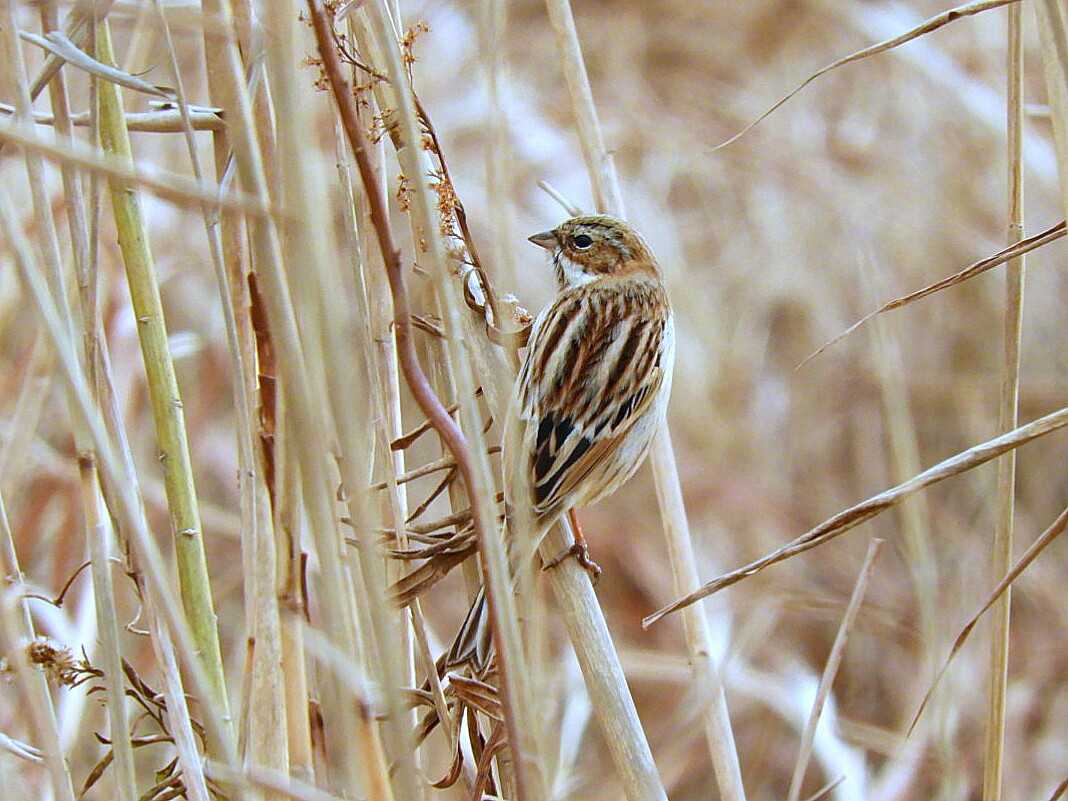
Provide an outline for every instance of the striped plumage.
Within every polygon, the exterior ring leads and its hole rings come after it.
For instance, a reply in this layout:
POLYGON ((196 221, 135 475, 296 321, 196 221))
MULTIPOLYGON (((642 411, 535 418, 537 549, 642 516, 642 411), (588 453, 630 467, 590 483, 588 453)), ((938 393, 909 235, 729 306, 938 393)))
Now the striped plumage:
POLYGON ((609 277, 566 290, 539 316, 533 328, 528 354, 516 383, 515 413, 525 426, 520 454, 506 454, 506 461, 516 460, 507 494, 518 499, 514 481, 528 478, 536 519, 546 526, 569 507, 590 506, 613 492, 634 473, 645 455, 656 423, 662 415, 670 383, 673 337, 671 317, 663 285, 653 277, 609 277))
MULTIPOLYGON (((504 443, 504 479, 510 526, 526 518, 536 542, 567 509, 593 504, 614 492, 637 470, 647 453, 657 426, 666 412, 674 360, 674 333, 671 308, 656 261, 640 236, 619 219, 601 215, 571 218, 553 230, 529 239, 550 251, 560 293, 536 318, 510 406, 504 443)), ((484 600, 480 596, 468 616, 447 661, 451 666, 472 659, 478 667, 485 664, 490 652, 484 600)))

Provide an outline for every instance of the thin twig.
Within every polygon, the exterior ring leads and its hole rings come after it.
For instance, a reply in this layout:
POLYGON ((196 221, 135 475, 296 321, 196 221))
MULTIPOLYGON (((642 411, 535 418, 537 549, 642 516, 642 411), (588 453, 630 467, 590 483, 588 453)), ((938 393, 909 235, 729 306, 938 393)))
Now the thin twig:
POLYGON ((976 2, 966 3, 931 17, 912 29, 892 38, 878 43, 843 57, 825 66, 809 76, 790 92, 781 98, 754 120, 733 136, 712 148, 712 153, 727 146, 739 139, 806 87, 820 77, 842 66, 882 53, 906 43, 955 21, 981 12, 1017 2, 1019 0, 977 0, 976 2))
POLYGON ((815 734, 822 711, 838 671, 849 635, 864 598, 875 560, 883 540, 872 538, 846 610, 841 622, 820 680, 810 713, 804 728, 788 794, 787 801, 795 801, 799 798, 806 771, 811 757, 815 734))

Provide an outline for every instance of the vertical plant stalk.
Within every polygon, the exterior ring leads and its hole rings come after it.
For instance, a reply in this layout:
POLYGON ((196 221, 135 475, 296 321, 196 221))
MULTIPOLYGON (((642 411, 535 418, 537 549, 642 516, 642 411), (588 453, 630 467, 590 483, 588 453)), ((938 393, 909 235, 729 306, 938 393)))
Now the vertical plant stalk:
MULTIPOLYGON (((77 359, 76 350, 56 305, 41 276, 33 252, 18 223, 8 194, 0 186, 0 228, 13 250, 20 280, 38 312, 58 359, 71 407, 81 424, 89 431, 96 454, 98 467, 112 511, 134 549, 146 590, 146 602, 151 601, 178 645, 184 668, 192 680, 194 692, 201 698, 210 698, 212 691, 202 661, 198 656, 192 634, 169 583, 162 557, 149 531, 136 490, 136 481, 128 448, 123 447, 121 457, 112 446, 99 409, 93 405, 85 373, 77 359)), ((215 706, 205 703, 201 709, 209 741, 216 744, 229 765, 237 764, 231 730, 215 706)), ((105 408, 112 429, 121 441, 123 435, 112 393, 105 408)), ((170 639, 167 630, 157 627, 153 632, 154 639, 170 639)), ((182 767, 192 772, 201 770, 198 760, 182 767)), ((174 726, 189 727, 188 718, 173 720, 174 726)), ((106 369, 97 375, 107 381, 110 375, 106 369)), ((102 341, 101 355, 107 355, 102 341)))
MULTIPOLYGON (((345 209, 345 232, 356 284, 356 314, 363 322, 361 329, 367 345, 365 366, 371 390, 371 407, 385 411, 384 425, 379 429, 384 439, 381 449, 371 448, 381 454, 387 483, 388 503, 399 548, 408 548, 406 525, 409 509, 406 483, 397 484, 396 478, 405 472, 405 453, 403 449, 391 450, 389 443, 403 434, 403 426, 400 370, 391 315, 392 304, 387 276, 377 263, 372 267, 368 260, 373 249, 362 247, 374 237, 365 196, 354 194, 351 177, 352 162, 350 149, 339 121, 336 125, 339 175, 345 209)), ((399 635, 401 647, 398 663, 404 665, 408 686, 418 686, 416 675, 416 652, 426 671, 426 676, 439 718, 443 722, 451 753, 456 753, 456 729, 447 722, 451 720, 430 647, 421 605, 417 598, 401 616, 405 624, 399 635)), ((388 580, 391 585, 404 574, 405 568, 398 560, 386 560, 387 570, 392 566, 388 580)), ((415 731, 419 722, 418 710, 413 708, 406 716, 407 723, 415 731)), ((371 167, 379 179, 378 186, 385 192, 381 163, 371 167)), ((417 750, 414 761, 416 769, 422 771, 424 766, 417 750)))
MULTIPOLYGON (((273 220, 259 218, 251 221, 251 248, 282 385, 287 421, 291 426, 293 454, 298 457, 305 506, 319 556, 319 595, 323 626, 333 645, 346 655, 356 654, 357 636, 349 582, 344 567, 344 545, 337 528, 328 466, 329 446, 323 388, 316 383, 303 351, 295 311, 286 278, 280 234, 273 220)), ((269 195, 267 179, 241 60, 234 39, 227 33, 219 43, 219 101, 225 109, 238 174, 246 191, 265 202, 269 195)), ((337 676, 330 673, 319 683, 327 746, 336 772, 332 778, 341 795, 358 795, 358 765, 350 758, 349 749, 358 736, 356 717, 337 676)), ((297 222, 291 232, 299 238, 299 251, 315 264, 321 238, 308 204, 314 195, 300 160, 295 157, 283 164, 286 201, 297 222)), ((273 54, 285 68, 275 71, 288 82, 279 88, 278 104, 289 114, 302 105, 291 73, 297 62, 287 42, 288 58, 273 54)), ((232 30, 233 17, 229 0, 204 0, 204 11, 216 15, 224 32, 232 30)))
MULTIPOLYGON (((682 610, 682 622, 695 686, 700 688, 703 707, 702 722, 721 796, 726 801, 745 801, 743 783, 723 684, 712 648, 712 639, 706 612, 702 602, 682 610)), ((666 423, 655 436, 650 456, 656 475, 655 485, 663 523, 676 596, 686 594, 698 588, 701 584, 676 469, 670 433, 666 423)))
MULTIPOLYGON (((153 411, 175 545, 182 605, 212 693, 210 700, 227 724, 232 726, 216 622, 180 394, 169 348, 161 299, 138 194, 115 180, 109 182, 114 216, 131 295, 153 411)), ((130 163, 133 159, 121 97, 117 85, 101 81, 99 88, 101 138, 104 149, 130 163)), ((104 64, 115 65, 109 28, 106 22, 98 26, 96 56, 104 64)))
POLYGON ((812 708, 803 731, 797 759, 786 801, 798 801, 814 744, 816 728, 840 665, 848 638, 863 601, 874 564, 883 540, 874 537, 870 543, 846 610, 844 614, 818 685, 812 708))
MULTIPOLYGON (((505 75, 505 32, 507 21, 507 3, 503 0, 482 0, 480 7, 480 53, 488 99, 487 135, 485 151, 487 196, 492 232, 493 277, 500 286, 515 287, 516 277, 513 218, 510 192, 512 176, 509 139, 507 133, 507 121, 501 96, 501 88, 505 75)), ((502 322, 495 319, 495 323, 499 328, 502 322)))
POLYGON ((62 751, 59 730, 46 677, 41 671, 29 666, 25 653, 26 646, 36 638, 27 600, 23 597, 22 576, 3 497, 0 495, 0 568, 2 575, 0 582, 0 623, 4 645, 3 652, 9 656, 15 669, 19 687, 37 735, 36 746, 43 752, 56 797, 62 801, 74 801, 74 792, 68 767, 62 751))
MULTIPOLYGON (((120 663, 117 620, 109 566, 97 551, 108 552, 108 530, 100 521, 101 501, 91 437, 72 407, 70 416, 78 462, 85 529, 92 553, 94 575, 93 592, 103 661, 107 669, 105 681, 115 768, 115 784, 120 801, 134 801, 136 790, 133 756, 120 663), (102 568, 105 575, 98 582, 96 574, 102 568)), ((26 162, 37 219, 41 249, 49 263, 48 275, 55 302, 74 343, 77 329, 82 328, 84 348, 77 353, 84 370, 94 355, 95 319, 70 304, 54 220, 48 200, 40 156, 26 152, 26 162), (79 325, 78 317, 83 318, 84 326, 79 325)), ((90 257, 88 230, 81 179, 72 164, 62 163, 61 168, 69 226, 79 287, 86 283, 90 257)), ((10 3, 5 5, 4 33, 8 61, 14 68, 19 117, 25 120, 32 119, 31 97, 10 3)), ((57 72, 49 85, 56 132, 70 140, 72 132, 66 83, 62 72, 57 72)), ((59 30, 57 7, 53 0, 41 5, 42 27, 46 30, 59 30)))
MULTIPOLYGON (((250 631, 256 631, 256 615, 270 614, 255 601, 256 589, 255 577, 262 565, 257 557, 258 541, 262 538, 267 548, 273 548, 270 515, 264 515, 258 505, 266 496, 253 433, 251 393, 247 377, 250 371, 242 341, 233 301, 235 294, 232 282, 235 271, 228 270, 222 235, 216 212, 204 203, 201 211, 222 311, 228 352, 233 370, 233 398, 237 422, 238 487, 241 504, 242 553, 244 558, 246 593, 247 623, 250 631), (265 522, 268 528, 261 532, 258 527, 265 522)), ((166 45, 175 93, 188 153, 194 176, 197 181, 203 181, 204 174, 198 154, 186 92, 170 27, 161 0, 152 1, 166 45)))
MULTIPOLYGON (((329 363, 342 363, 355 350, 363 355, 360 367, 370 392, 354 392, 353 370, 329 371, 330 389, 342 452, 342 483, 349 488, 349 514, 355 525, 357 548, 350 550, 350 568, 356 584, 364 648, 364 663, 382 686, 394 689, 412 672, 412 655, 408 623, 403 617, 397 626, 397 609, 388 601, 389 561, 376 542, 371 506, 366 488, 373 482, 377 449, 375 434, 361 422, 379 414, 382 407, 375 365, 375 348, 381 345, 375 331, 396 347, 391 326, 391 300, 386 276, 377 252, 366 194, 353 189, 351 148, 338 119, 334 120, 340 181, 345 212, 345 246, 349 254, 357 297, 355 306, 335 296, 323 319, 342 320, 354 314, 356 319, 345 327, 333 326, 327 339, 330 349, 329 363), (357 331, 356 337, 337 336, 342 331, 357 331)), ((415 789, 410 791, 401 780, 397 782, 397 795, 404 797, 427 790, 415 784, 418 757, 412 731, 412 712, 401 701, 400 692, 386 693, 388 720, 384 728, 385 742, 393 759, 395 775, 408 774, 406 778, 415 789)), ((380 141, 371 154, 380 192, 387 193, 384 161, 385 143, 380 141)), ((387 757, 368 778, 369 785, 384 790, 388 786, 372 774, 389 771, 387 757)), ((440 685, 436 671, 431 675, 431 688, 437 702, 440 685)), ((356 15, 350 15, 348 29, 354 42, 357 35, 356 15)), ((377 737, 378 730, 361 722, 361 731, 377 737)), ((365 747, 365 752, 376 756, 377 750, 365 747)))
MULTIPOLYGON (((1007 682, 1010 645, 1011 586, 992 609, 992 635, 989 668, 989 688, 984 760, 983 801, 1001 801, 1002 795, 1007 682)), ((1023 58, 1020 3, 1008 7, 1007 77, 1008 245, 1014 245, 1023 238, 1023 179, 1022 156, 1023 114, 1023 58)), ((1006 268, 1003 367, 999 411, 998 434, 1013 430, 1018 424, 1020 349, 1023 317, 1024 256, 1008 261, 1006 268)), ((999 458, 997 465, 997 515, 992 554, 992 576, 997 579, 1007 573, 1012 564, 1016 453, 1012 451, 999 458)))
POLYGON ((83 506, 87 512, 86 526, 89 543, 94 598, 98 620, 101 659, 103 664, 109 719, 109 737, 111 741, 114 765, 116 790, 119 801, 136 801, 136 773, 127 711, 120 649, 118 616, 115 603, 110 557, 110 528, 99 492, 94 459, 87 457, 79 457, 79 470, 82 475, 83 506))
POLYGON ((316 0, 308 0, 319 48, 367 194, 394 301, 395 333, 400 364, 413 396, 455 458, 467 488, 485 577, 486 595, 493 626, 505 720, 516 769, 516 794, 519 801, 546 797, 535 741, 535 728, 524 724, 533 707, 527 680, 503 542, 495 518, 491 478, 471 372, 470 358, 457 339, 460 326, 456 287, 449 285, 450 273, 429 190, 422 176, 422 137, 400 50, 383 0, 373 2, 366 10, 397 101, 396 116, 403 145, 397 153, 403 170, 411 178, 413 222, 419 230, 414 239, 429 251, 432 273, 442 307, 449 350, 456 369, 461 418, 468 433, 467 437, 440 403, 418 361, 411 336, 411 312, 404 281, 399 249, 394 244, 385 211, 385 203, 370 166, 368 141, 359 124, 321 4, 316 0))
MULTIPOLYGON (((569 0, 545 0, 556 38, 597 209, 624 217, 624 205, 613 161, 605 146, 569 0)), ((706 689, 709 701, 704 711, 703 719, 720 795, 731 801, 743 801, 745 797, 736 748, 718 667, 714 661, 711 639, 702 608, 684 621, 688 650, 695 681, 706 689)), ((655 436, 650 456, 667 544, 677 591, 691 592, 700 586, 675 457, 666 420, 655 436)), ((640 728, 633 734, 649 750, 640 728)), ((551 542, 547 539, 547 546, 556 547, 567 543, 551 542)))

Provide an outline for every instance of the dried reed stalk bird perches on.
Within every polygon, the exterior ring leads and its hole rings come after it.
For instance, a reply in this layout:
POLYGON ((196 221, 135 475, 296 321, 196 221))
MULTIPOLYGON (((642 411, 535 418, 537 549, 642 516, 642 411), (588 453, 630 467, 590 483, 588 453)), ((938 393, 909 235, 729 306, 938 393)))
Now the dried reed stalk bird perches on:
MULTIPOLYGON (((436 395, 420 365, 411 336, 412 314, 403 275, 399 249, 395 244, 386 213, 386 201, 375 177, 369 156, 369 144, 355 113, 355 106, 335 48, 332 27, 320 2, 307 0, 324 70, 334 95, 346 135, 355 156, 370 208, 371 218, 375 229, 388 278, 394 306, 394 328, 400 364, 406 381, 415 399, 453 456, 468 488, 475 487, 474 468, 465 436, 436 395)), ((517 766, 525 762, 520 744, 529 738, 531 732, 521 732, 516 725, 514 700, 509 693, 508 649, 502 647, 496 625, 497 616, 493 615, 502 696, 509 713, 505 715, 505 722, 517 766)), ((486 519, 480 508, 482 500, 477 492, 469 492, 472 518, 480 543, 495 534, 485 531, 482 521, 486 519)), ((524 797, 523 767, 518 767, 516 777, 518 796, 524 797)), ((487 580, 487 597, 491 610, 500 600, 487 580)))

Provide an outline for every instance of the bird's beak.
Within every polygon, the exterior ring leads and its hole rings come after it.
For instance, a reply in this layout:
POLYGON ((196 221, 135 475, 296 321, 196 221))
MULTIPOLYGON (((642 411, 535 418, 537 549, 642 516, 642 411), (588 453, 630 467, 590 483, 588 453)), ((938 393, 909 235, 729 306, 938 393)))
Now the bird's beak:
POLYGON ((558 241, 556 235, 553 231, 546 231, 531 236, 527 239, 532 243, 548 250, 552 250, 558 245, 558 241))

